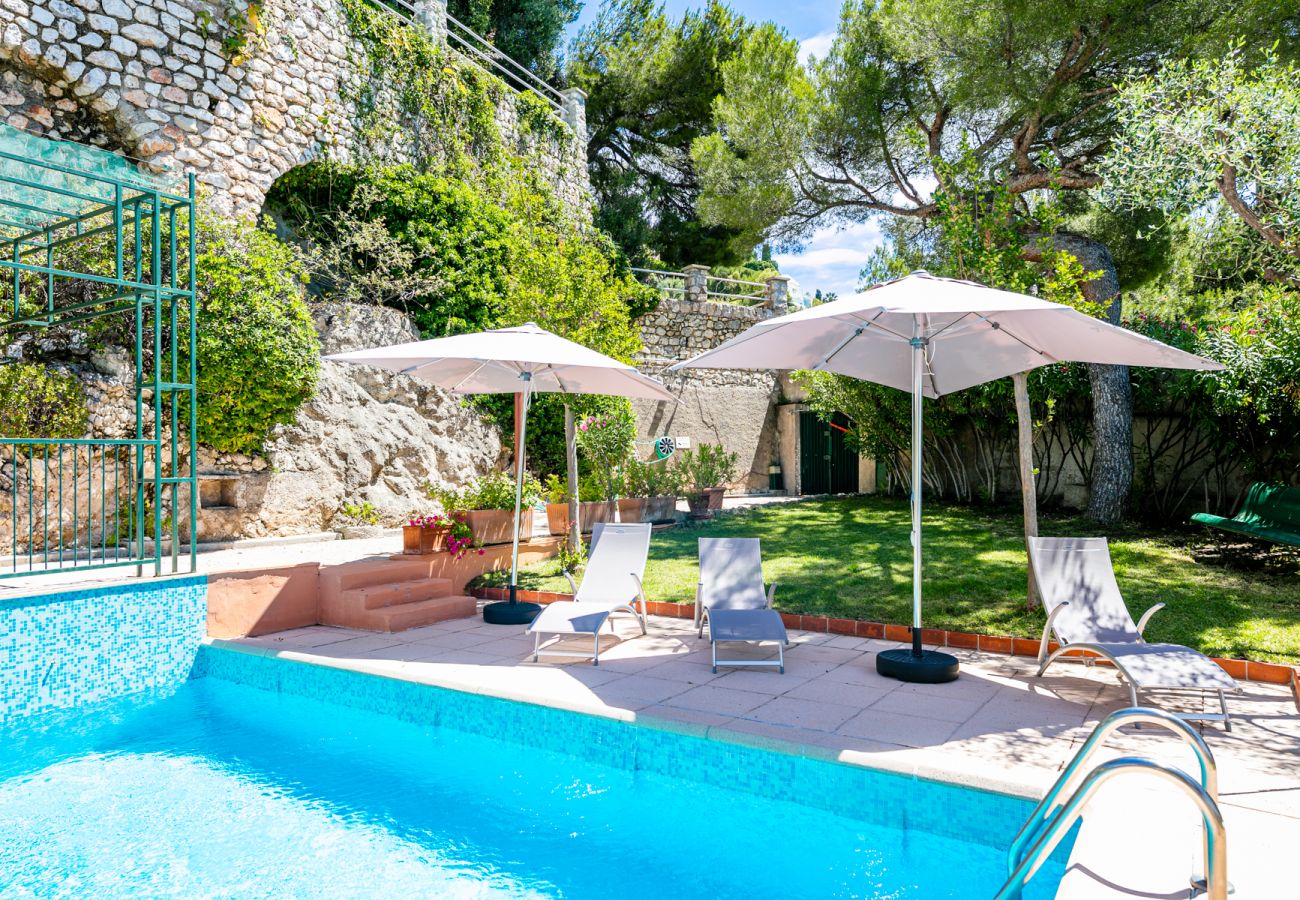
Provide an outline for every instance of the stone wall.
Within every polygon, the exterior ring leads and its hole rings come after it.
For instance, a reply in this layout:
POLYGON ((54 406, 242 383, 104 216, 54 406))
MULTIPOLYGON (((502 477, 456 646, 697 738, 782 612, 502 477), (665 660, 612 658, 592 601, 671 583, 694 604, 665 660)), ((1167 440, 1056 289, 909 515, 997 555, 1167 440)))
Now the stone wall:
MULTIPOLYGON (((178 172, 193 170, 215 208, 256 213, 273 182, 288 170, 327 154, 342 161, 379 150, 359 127, 359 113, 347 98, 356 96, 360 76, 356 61, 365 56, 350 32, 338 0, 266 0, 262 14, 263 33, 236 54, 222 46, 233 30, 223 3, 210 0, 4 0, 0 5, 0 119, 36 133, 94 144, 178 172)), ((538 148, 537 159, 567 203, 584 206, 588 190, 584 143, 569 130, 565 140, 538 148)), ((508 90, 497 111, 506 142, 539 141, 520 132, 513 96, 508 90)))
POLYGON ((768 466, 778 458, 776 404, 781 400, 778 379, 774 373, 732 370, 702 370, 678 373, 666 373, 667 367, 718 345, 777 312, 769 308, 721 303, 666 299, 639 320, 645 345, 644 358, 637 367, 662 379, 679 400, 675 406, 664 402, 634 401, 640 437, 687 436, 696 444, 703 442, 720 444, 739 455, 739 478, 730 487, 735 490, 765 490, 768 486, 768 466))

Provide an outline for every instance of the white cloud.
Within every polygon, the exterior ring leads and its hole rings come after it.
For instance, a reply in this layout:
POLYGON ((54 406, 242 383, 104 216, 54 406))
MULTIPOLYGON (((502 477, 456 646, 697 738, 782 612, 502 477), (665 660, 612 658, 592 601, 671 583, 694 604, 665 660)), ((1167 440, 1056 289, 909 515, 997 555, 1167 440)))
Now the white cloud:
POLYGON ((824 58, 828 52, 835 38, 835 32, 823 32, 802 40, 799 45, 798 58, 800 63, 806 65, 810 57, 815 56, 819 58, 824 58))
POLYGON ((818 229, 801 252, 776 254, 775 259, 783 274, 789 275, 797 281, 801 289, 810 293, 820 289, 823 293, 834 292, 842 296, 856 292, 859 272, 875 249, 883 244, 884 240, 877 223, 869 221, 836 228, 818 229))

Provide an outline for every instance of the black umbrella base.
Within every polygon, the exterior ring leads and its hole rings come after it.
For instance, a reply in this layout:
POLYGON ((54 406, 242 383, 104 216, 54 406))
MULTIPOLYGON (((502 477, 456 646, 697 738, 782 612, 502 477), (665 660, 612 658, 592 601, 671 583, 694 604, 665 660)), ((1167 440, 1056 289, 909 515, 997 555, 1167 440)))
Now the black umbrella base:
POLYGON ((489 624, 510 625, 529 625, 540 612, 541 607, 538 603, 500 601, 485 605, 482 611, 484 621, 489 624))
POLYGON ((925 650, 917 657, 910 648, 899 648, 879 652, 876 657, 876 666, 878 674, 907 682, 916 683, 935 684, 949 682, 957 679, 959 672, 959 661, 953 656, 939 651, 925 650))

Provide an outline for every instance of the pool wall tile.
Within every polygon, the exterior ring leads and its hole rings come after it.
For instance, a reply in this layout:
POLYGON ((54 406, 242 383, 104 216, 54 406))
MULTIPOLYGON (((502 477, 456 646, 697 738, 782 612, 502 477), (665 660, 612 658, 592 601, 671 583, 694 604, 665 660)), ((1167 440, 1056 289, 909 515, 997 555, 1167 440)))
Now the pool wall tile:
MULTIPOLYGON (((552 751, 635 772, 690 780, 817 808, 856 819, 902 828, 911 828, 992 846, 1007 847, 1032 807, 1027 801, 1006 795, 833 761, 822 757, 780 752, 715 737, 680 733, 662 724, 635 723, 455 690, 277 656, 274 652, 204 645, 194 666, 193 677, 212 677, 270 691, 315 699, 392 716, 411 723, 445 728, 552 751)), ((1061 861, 1067 857, 1072 841, 1064 841, 1052 857, 1061 861)))
POLYGON ((163 691, 177 687, 188 679, 206 628, 206 577, 185 576, 0 600, 0 723, 54 710, 71 708, 146 691, 163 691))

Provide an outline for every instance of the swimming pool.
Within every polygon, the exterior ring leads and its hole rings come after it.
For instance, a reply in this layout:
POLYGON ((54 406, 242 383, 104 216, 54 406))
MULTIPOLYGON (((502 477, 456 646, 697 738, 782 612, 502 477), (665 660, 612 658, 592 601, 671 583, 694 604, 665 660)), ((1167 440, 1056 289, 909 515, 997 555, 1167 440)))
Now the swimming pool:
MULTIPOLYGON (((417 685, 206 649, 200 675, 166 697, 125 698, 84 710, 46 714, 0 732, 0 896, 51 896, 586 898, 987 898, 1005 877, 1005 845, 1029 806, 1014 798, 683 735, 417 685), (358 699, 392 693, 408 722, 361 705, 358 699), (488 720, 523 739, 523 743, 450 726, 488 720)), ((1051 897, 1062 866, 1053 860, 1025 896, 1051 897)))

